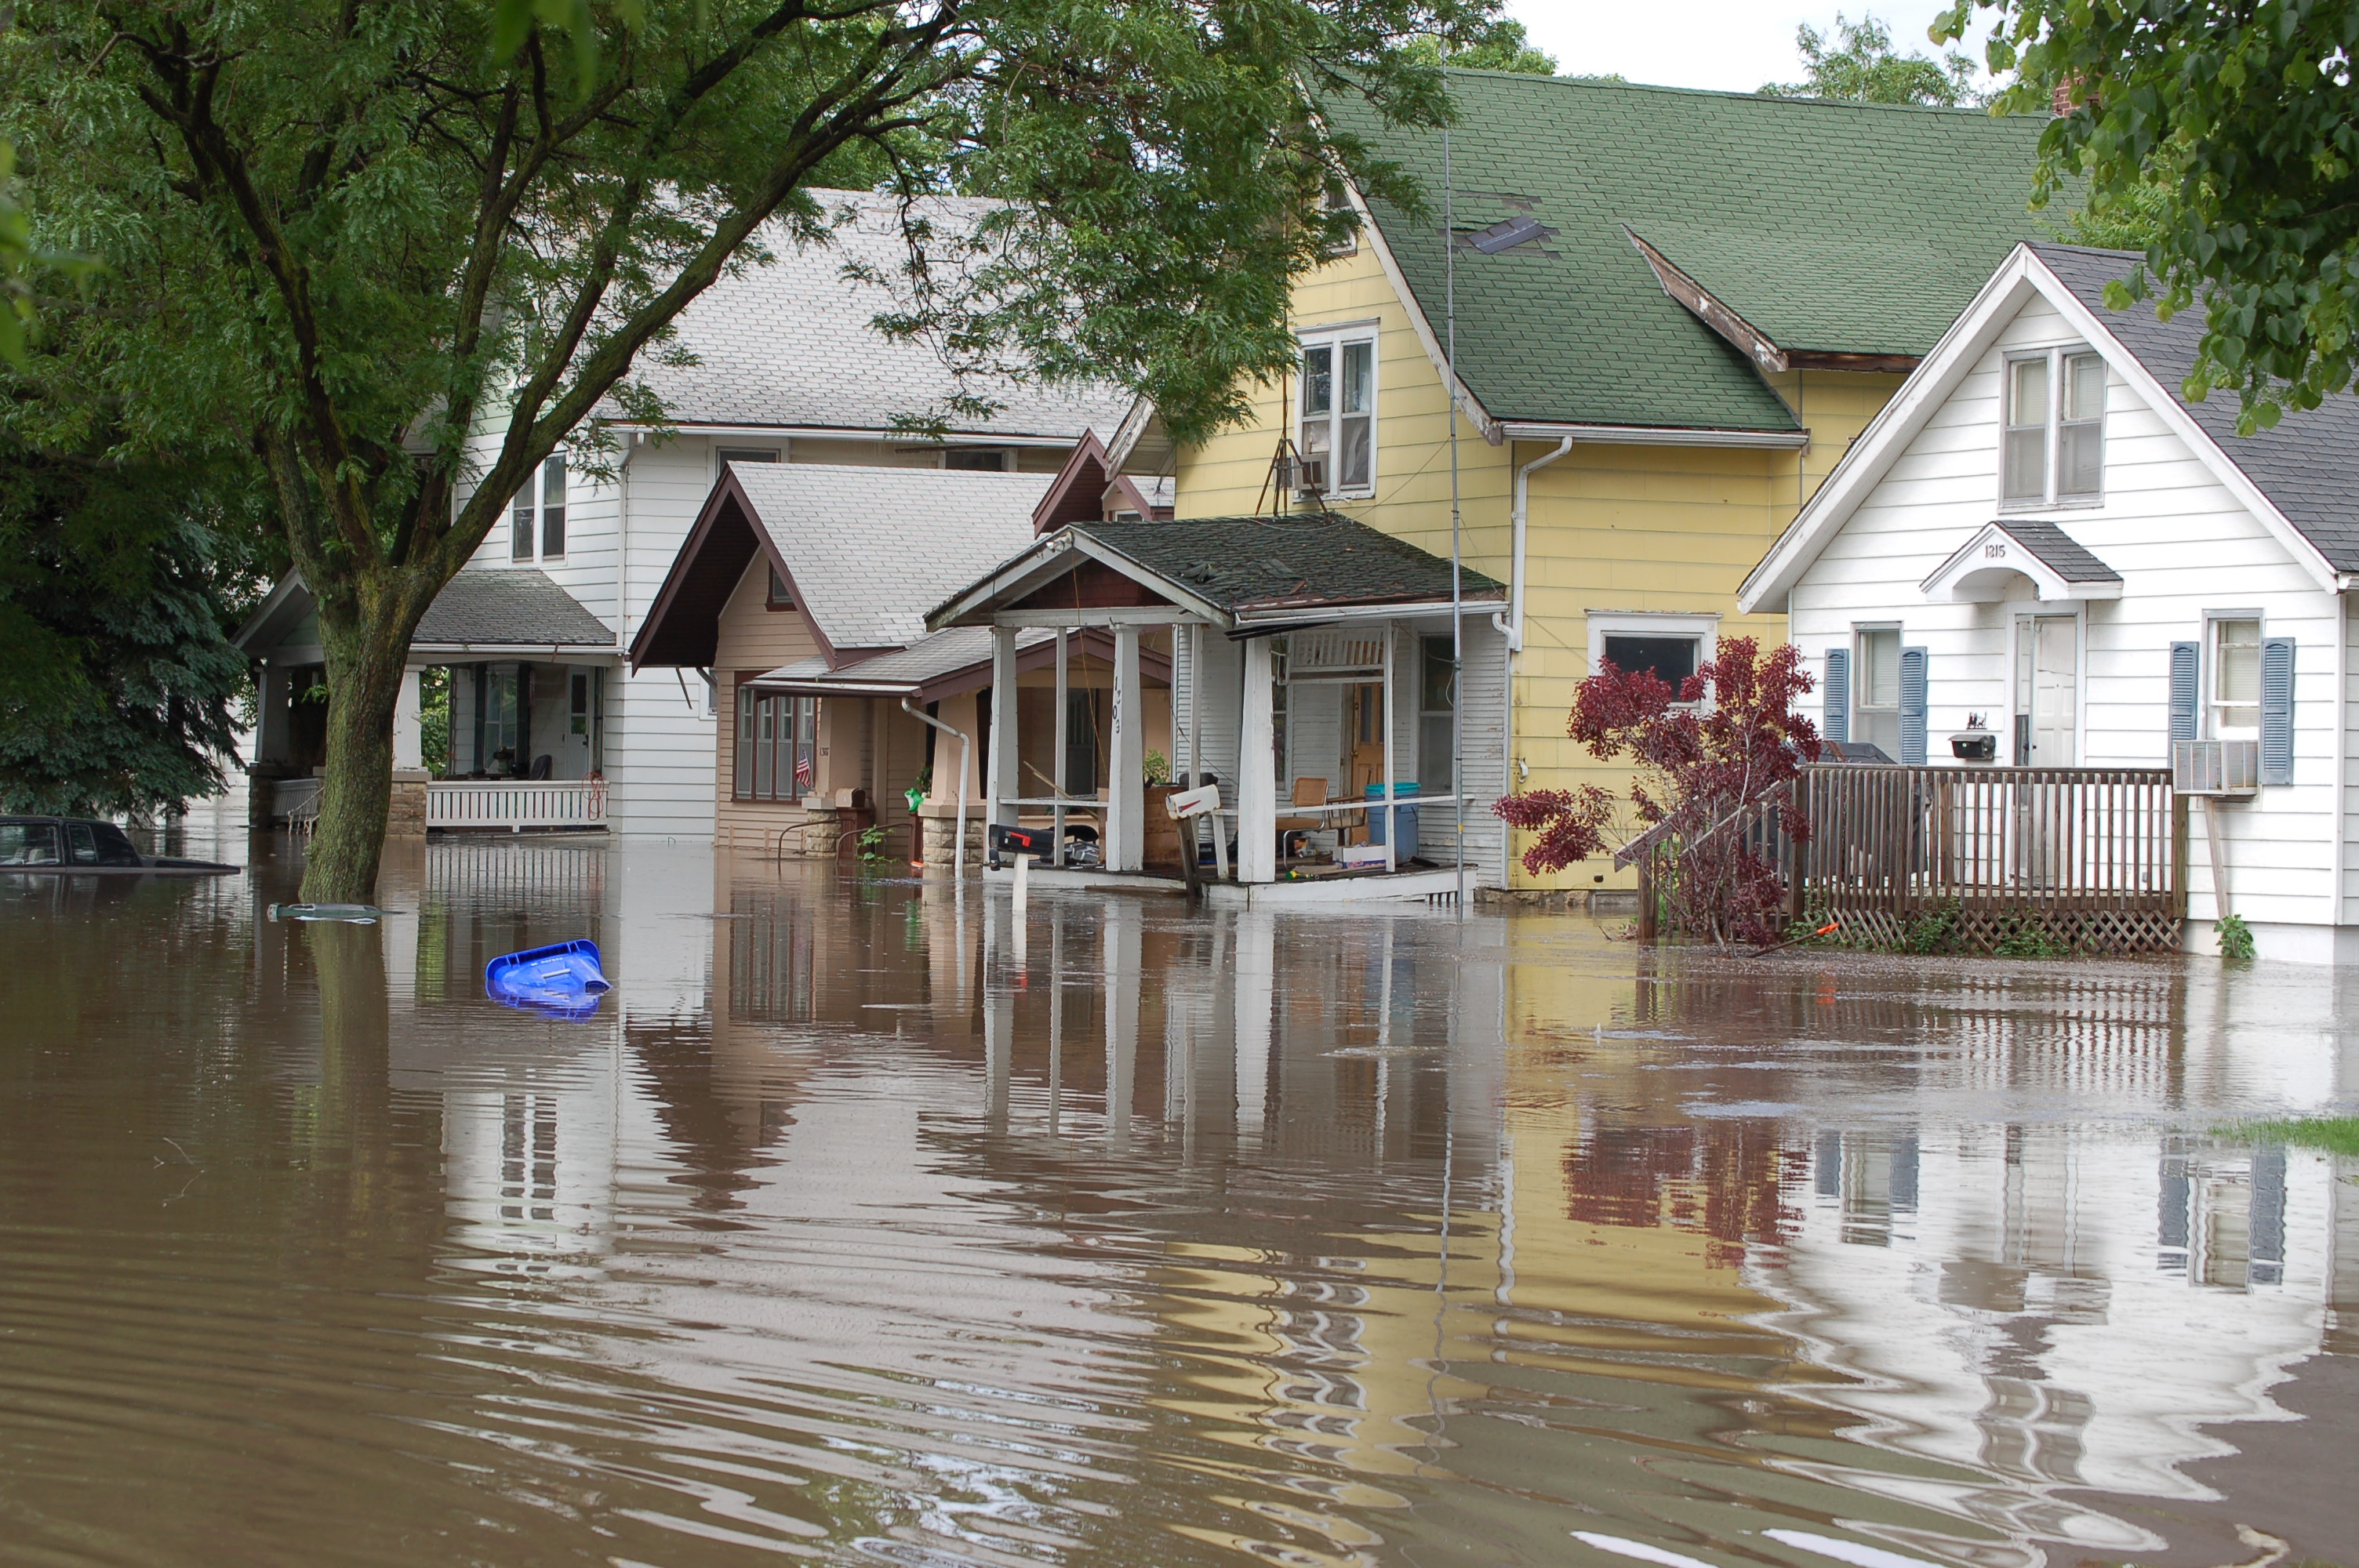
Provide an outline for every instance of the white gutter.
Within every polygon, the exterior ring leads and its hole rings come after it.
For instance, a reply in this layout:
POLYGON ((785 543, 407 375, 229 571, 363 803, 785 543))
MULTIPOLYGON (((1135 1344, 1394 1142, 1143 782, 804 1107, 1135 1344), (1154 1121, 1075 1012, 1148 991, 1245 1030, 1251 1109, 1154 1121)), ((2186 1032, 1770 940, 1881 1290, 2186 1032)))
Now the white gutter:
POLYGON ((1811 442, 1808 430, 1783 431, 1647 427, 1544 422, 1509 422, 1501 427, 1509 440, 1575 439, 1592 443, 1630 445, 1785 449, 1805 448, 1811 442))
POLYGON ((773 426, 699 421, 679 421, 660 425, 632 421, 602 421, 608 428, 644 437, 662 433, 724 438, 740 437, 761 438, 829 438, 881 441, 891 446, 924 449, 951 444, 995 447, 1060 448, 1073 446, 1086 431, 1065 435, 1018 434, 989 430, 947 429, 939 437, 897 428, 859 427, 773 426))
MULTIPOLYGON (((957 738, 962 747, 957 794, 957 817, 951 873, 954 880, 962 878, 963 873, 967 806, 967 784, 971 741, 966 734, 917 708, 905 696, 899 704, 903 710, 940 731, 957 738)), ((922 831, 920 827, 919 851, 922 855, 922 831)))
POLYGON ((1511 512, 1512 532, 1512 554, 1508 607, 1502 614, 1494 614, 1494 624, 1507 637, 1509 687, 1506 695, 1511 715, 1513 704, 1514 655, 1522 650, 1524 637, 1529 474, 1568 455, 1574 444, 1575 435, 1566 432, 1553 450, 1516 470, 1511 512))
MULTIPOLYGON (((1231 633, 1233 639, 1250 628, 1256 634, 1296 629, 1308 629, 1338 622, 1405 619, 1446 613, 1451 602, 1447 599, 1390 601, 1365 605, 1290 606, 1256 611, 1241 609, 1234 613, 1235 631, 1231 633)), ((1464 601, 1471 606, 1498 601, 1492 598, 1470 597, 1464 601)))

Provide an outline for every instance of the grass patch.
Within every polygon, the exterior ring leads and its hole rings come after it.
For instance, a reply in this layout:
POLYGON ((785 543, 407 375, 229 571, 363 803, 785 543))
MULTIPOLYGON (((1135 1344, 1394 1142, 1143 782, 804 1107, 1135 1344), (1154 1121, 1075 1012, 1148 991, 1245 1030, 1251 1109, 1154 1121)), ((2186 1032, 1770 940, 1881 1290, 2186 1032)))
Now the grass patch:
POLYGON ((2359 1157, 2359 1116, 2287 1119, 2237 1123, 2223 1130, 2224 1135, 2246 1141, 2276 1143, 2314 1149, 2336 1154, 2359 1157))

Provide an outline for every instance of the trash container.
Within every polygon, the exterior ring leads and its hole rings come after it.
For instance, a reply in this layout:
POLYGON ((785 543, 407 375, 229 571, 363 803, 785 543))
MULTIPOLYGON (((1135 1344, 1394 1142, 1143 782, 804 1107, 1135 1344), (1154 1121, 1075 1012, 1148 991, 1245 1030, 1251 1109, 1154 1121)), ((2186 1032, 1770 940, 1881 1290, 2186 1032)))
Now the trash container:
MULTIPOLYGON (((1391 829, 1387 817, 1397 823, 1397 846, 1394 858, 1396 865, 1404 864, 1415 858, 1419 848, 1419 808, 1412 805, 1397 805, 1386 808, 1381 806, 1368 811, 1369 843, 1375 846, 1386 845, 1391 829)), ((1394 799, 1412 798, 1422 793, 1419 784, 1414 782, 1396 781, 1392 787, 1394 799)), ((1381 782, 1365 786, 1364 799, 1380 803, 1386 799, 1386 787, 1381 782)))

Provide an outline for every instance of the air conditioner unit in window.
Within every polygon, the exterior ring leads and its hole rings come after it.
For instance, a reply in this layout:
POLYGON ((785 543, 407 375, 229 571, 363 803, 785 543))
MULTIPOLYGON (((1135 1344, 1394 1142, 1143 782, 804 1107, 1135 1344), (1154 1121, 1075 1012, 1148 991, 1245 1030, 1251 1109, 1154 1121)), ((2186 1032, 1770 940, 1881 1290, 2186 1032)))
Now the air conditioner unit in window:
POLYGON ((1298 499, 1308 502, 1321 499, 1326 492, 1326 459, 1322 456, 1297 456, 1289 459, 1286 465, 1288 470, 1284 481, 1286 487, 1293 491, 1298 499))
POLYGON ((2260 768, 2259 743, 2256 740, 2184 740, 2173 741, 2171 752, 2173 789, 2178 794, 2214 797, 2248 797, 2257 793, 2260 768))

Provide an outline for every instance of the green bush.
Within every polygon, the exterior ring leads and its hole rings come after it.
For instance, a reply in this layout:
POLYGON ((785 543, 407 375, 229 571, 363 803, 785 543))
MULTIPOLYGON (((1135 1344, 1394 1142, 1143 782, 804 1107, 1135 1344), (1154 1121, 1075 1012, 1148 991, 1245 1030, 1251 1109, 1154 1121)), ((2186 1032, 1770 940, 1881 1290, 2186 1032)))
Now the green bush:
POLYGON ((2215 921, 2215 935, 2219 955, 2223 960, 2235 963, 2249 963, 2256 957, 2256 938, 2249 926, 2241 916, 2230 914, 2215 921))
POLYGON ((2043 915, 2011 916, 2002 925, 2000 937, 1995 948, 1995 956, 2011 957, 2050 958, 2068 957, 2071 952, 2067 945, 2049 930, 2043 915))

